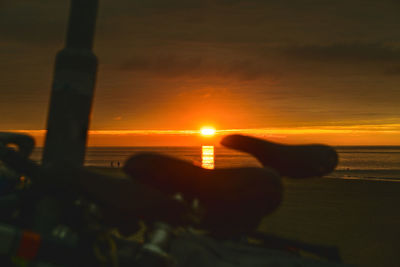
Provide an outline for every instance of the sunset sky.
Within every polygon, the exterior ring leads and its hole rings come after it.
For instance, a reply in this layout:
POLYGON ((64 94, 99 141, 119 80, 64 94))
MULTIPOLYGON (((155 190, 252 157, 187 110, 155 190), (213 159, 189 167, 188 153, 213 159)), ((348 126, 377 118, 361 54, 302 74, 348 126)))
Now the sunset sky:
MULTIPOLYGON (((220 136, 230 133, 243 133, 288 143, 322 142, 334 145, 400 145, 400 0, 304 0, 282 1, 260 0, 100 0, 94 51, 100 61, 90 129, 89 145, 193 145, 217 142, 220 136), (203 138, 197 133, 204 125, 213 126, 217 131, 216 137, 203 138)), ((35 135, 40 146, 45 131, 55 55, 64 46, 69 1, 31 0, 0 0, 0 131, 18 130, 35 135)))

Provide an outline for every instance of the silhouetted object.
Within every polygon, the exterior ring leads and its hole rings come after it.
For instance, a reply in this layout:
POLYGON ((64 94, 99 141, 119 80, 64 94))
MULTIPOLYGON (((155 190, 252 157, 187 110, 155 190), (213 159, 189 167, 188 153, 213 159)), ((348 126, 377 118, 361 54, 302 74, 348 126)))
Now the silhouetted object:
MULTIPOLYGON (((232 239, 243 233, 263 240, 263 246, 269 249, 247 246, 243 243, 222 243, 201 235, 188 233, 173 238, 170 252, 179 262, 180 266, 202 266, 215 266, 220 262, 223 267, 226 260, 239 259, 241 263, 248 262, 251 267, 269 263, 286 263, 281 266, 290 266, 295 262, 304 266, 343 266, 304 259, 295 254, 282 252, 304 250, 336 261, 340 260, 337 248, 317 245, 253 232, 262 217, 275 209, 280 203, 282 196, 282 189, 279 175, 270 169, 264 168, 239 168, 208 170, 197 167, 188 162, 156 154, 143 154, 134 156, 127 161, 124 170, 131 175, 131 179, 125 176, 116 177, 83 168, 52 166, 42 167, 28 158, 33 143, 31 138, 25 136, 0 133, 0 160, 18 173, 28 175, 38 195, 29 193, 20 200, 15 194, 1 198, 0 204, 7 203, 8 207, 16 207, 22 201, 29 205, 25 212, 32 212, 30 203, 52 204, 57 203, 62 204, 57 213, 47 214, 48 209, 34 210, 34 225, 39 220, 42 230, 35 232, 45 237, 52 235, 51 239, 43 239, 44 244, 40 250, 48 261, 64 263, 76 259, 80 261, 90 260, 92 248, 90 244, 79 246, 72 232, 69 236, 74 240, 73 246, 67 241, 54 239, 54 234, 51 230, 61 222, 73 220, 75 227, 76 205, 83 201, 80 197, 77 203, 75 196, 82 195, 96 202, 101 208, 102 217, 97 217, 96 207, 89 203, 85 221, 81 221, 80 230, 86 229, 87 217, 100 219, 101 225, 117 227, 121 232, 130 233, 136 230, 135 226, 139 218, 147 222, 162 221, 167 222, 175 226, 196 225, 207 229, 215 236, 232 239), (195 213, 188 203, 196 197, 201 203, 200 213, 195 213), (187 202, 175 199, 171 196, 176 192, 182 192, 187 202), (81 256, 64 257, 70 253, 81 256), (16 149, 7 145, 16 144, 16 149)), ((22 234, 20 227, 9 226, 0 223, 0 234, 15 237, 15 233, 22 234)), ((88 234, 84 231, 78 231, 79 235, 88 234)), ((135 254, 128 254, 133 259, 137 258, 135 254)), ((9 208, 7 214, 15 214, 9 208)), ((84 266, 93 266, 93 264, 84 264, 84 266)), ((11 245, 18 242, 7 242, 11 245)), ((99 225, 93 224, 97 230, 99 225)), ((28 221, 23 217, 23 223, 28 221)), ((151 261, 154 257, 149 255, 151 261)), ((89 231, 90 236, 94 233, 89 231)))
POLYGON ((12 145, 10 144, 16 145, 17 148, 20 156, 24 157, 28 157, 31 153, 32 152, 35 145, 35 143, 34 139, 30 136, 23 134, 14 133, 6 132, 0 132, 0 145, 5 145, 3 144, 12 145))
POLYGON ((270 167, 278 171, 283 176, 287 176, 295 178, 319 177, 328 174, 334 170, 338 162, 338 157, 336 151, 330 146, 316 144, 308 145, 287 145, 275 143, 269 141, 242 135, 230 135, 221 140, 221 144, 227 147, 249 153, 255 157, 266 167, 270 167))
POLYGON ((17 174, 20 174, 32 176, 38 176, 40 167, 37 164, 30 160, 28 158, 32 151, 34 147, 34 139, 31 137, 26 135, 14 133, 8 133, 0 132, 0 149, 1 147, 0 160, 9 168, 17 172, 17 174), (17 147, 15 149, 8 147, 11 143, 17 147))
MULTIPOLYGON (((47 125, 47 131, 42 161, 45 167, 54 166, 69 166, 73 168, 83 166, 85 153, 87 136, 97 69, 97 59, 91 50, 93 45, 96 18, 97 14, 98 0, 71 0, 70 12, 68 26, 66 43, 65 48, 58 53, 56 58, 47 125)), ((34 208, 36 221, 33 229, 42 233, 50 231, 57 225, 59 219, 62 215, 62 206, 59 200, 44 195, 36 204, 34 208)), ((53 179, 59 179, 60 175, 53 175, 53 179)))
POLYGON ((197 197, 205 209, 204 217, 201 225, 219 235, 236 235, 245 233, 254 228, 258 225, 262 217, 270 213, 278 207, 282 198, 282 187, 279 175, 271 169, 255 168, 250 167, 244 168, 233 168, 209 170, 196 166, 188 162, 166 156, 155 154, 140 154, 129 158, 122 169, 134 179, 170 195, 182 192, 184 199, 191 201, 197 197))
POLYGON ((98 0, 71 0, 70 15, 67 34, 66 47, 57 54, 55 66, 54 75, 48 119, 46 141, 43 156, 43 164, 50 164, 81 166, 83 165, 87 135, 97 68, 97 59, 91 50, 93 45, 95 26, 97 12, 98 0))

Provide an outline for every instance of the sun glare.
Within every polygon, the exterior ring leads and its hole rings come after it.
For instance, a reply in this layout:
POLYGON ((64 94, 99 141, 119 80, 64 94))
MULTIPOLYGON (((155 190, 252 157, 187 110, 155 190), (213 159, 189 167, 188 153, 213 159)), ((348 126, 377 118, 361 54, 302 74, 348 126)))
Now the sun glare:
POLYGON ((203 136, 211 136, 215 134, 216 130, 214 128, 208 127, 202 127, 200 131, 203 136))

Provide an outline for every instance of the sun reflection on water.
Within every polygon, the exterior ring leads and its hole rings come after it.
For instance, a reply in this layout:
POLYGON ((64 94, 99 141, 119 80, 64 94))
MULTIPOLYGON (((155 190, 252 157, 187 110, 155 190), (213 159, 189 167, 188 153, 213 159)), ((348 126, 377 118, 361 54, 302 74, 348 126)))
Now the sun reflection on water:
POLYGON ((214 169, 214 146, 202 146, 202 167, 206 169, 214 169))

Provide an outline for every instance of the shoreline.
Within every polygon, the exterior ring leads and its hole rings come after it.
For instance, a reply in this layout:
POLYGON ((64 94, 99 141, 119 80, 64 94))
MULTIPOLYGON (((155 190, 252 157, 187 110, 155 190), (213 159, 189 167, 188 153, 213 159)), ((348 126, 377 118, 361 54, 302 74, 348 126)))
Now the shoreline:
MULTIPOLYGON (((326 176, 322 178, 302 179, 283 179, 284 189, 284 198, 280 207, 273 213, 265 217, 259 225, 260 231, 291 239, 296 239, 306 242, 323 245, 335 246, 339 248, 344 263, 370 267, 375 266, 400 266, 400 213, 398 209, 400 205, 400 182, 387 179, 367 179, 326 176)), ((99 167, 87 167, 90 170, 119 177, 125 176, 121 168, 99 167)))
POLYGON ((398 210, 400 203, 400 183, 391 181, 373 181, 361 179, 348 179, 328 178, 326 179, 294 180, 284 179, 285 194, 282 204, 275 213, 265 217, 259 226, 259 230, 289 238, 293 238, 312 243, 337 246, 345 263, 353 264, 361 266, 398 266, 400 262, 400 243, 400 214, 398 210))
POLYGON ((357 180, 370 181, 387 182, 394 182, 398 183, 400 182, 400 178, 363 178, 352 176, 340 177, 327 176, 322 178, 323 179, 330 179, 347 180, 357 180))
MULTIPOLYGON (((328 179, 349 180, 358 180, 369 181, 390 182, 400 182, 400 177, 398 178, 385 178, 387 177, 381 178, 377 178, 373 177, 363 178, 361 177, 344 175, 340 176, 332 176, 332 173, 328 175, 321 178, 322 179, 328 179)), ((87 165, 83 167, 86 167, 92 170, 103 171, 111 174, 114 172, 118 174, 122 174, 122 167, 115 167, 103 166, 87 165)))
MULTIPOLYGON (((352 179, 327 176, 328 177, 297 180, 287 178, 283 179, 284 189, 284 198, 280 207, 273 213, 263 218, 259 226, 260 231, 277 235, 283 237, 323 245, 338 246, 344 263, 370 267, 375 266, 398 266, 400 262, 400 214, 397 209, 400 205, 400 183, 392 180, 352 179)), ((91 169, 121 177, 125 175, 120 168, 92 167, 91 169)))

